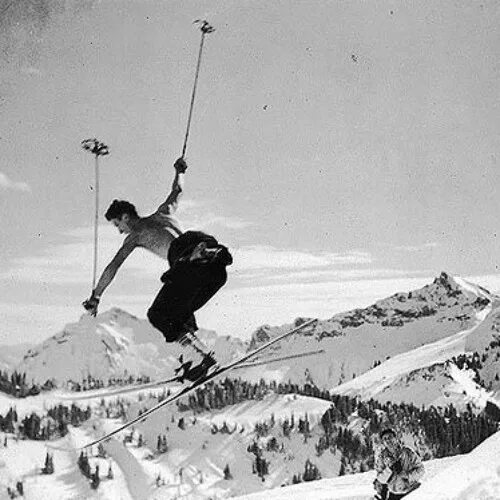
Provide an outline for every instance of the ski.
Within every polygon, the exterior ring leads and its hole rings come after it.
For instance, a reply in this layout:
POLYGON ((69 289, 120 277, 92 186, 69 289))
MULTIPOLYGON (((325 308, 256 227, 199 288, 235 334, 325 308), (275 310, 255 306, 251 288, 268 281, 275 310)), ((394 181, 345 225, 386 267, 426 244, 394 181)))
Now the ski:
POLYGON ((231 370, 240 364, 245 362, 278 342, 302 330, 308 326, 313 326, 319 319, 312 319, 305 322, 289 331, 282 334, 258 347, 252 351, 225 365, 216 369, 202 378, 182 388, 176 393, 163 400, 148 410, 101 437, 94 440, 79 448, 77 450, 85 449, 99 444, 107 440, 126 429, 136 424, 145 420, 152 414, 162 408, 176 401, 190 393, 200 386, 231 370))
POLYGON ((178 375, 173 377, 153 382, 140 384, 136 384, 109 390, 104 389, 100 392, 88 391, 83 392, 92 392, 92 394, 79 393, 76 395, 68 394, 62 395, 57 399, 74 401, 101 398, 120 395, 138 391, 140 391, 158 387, 179 381, 178 375))
POLYGON ((273 358, 269 358, 264 360, 258 360, 254 362, 244 363, 238 365, 234 369, 252 368, 253 367, 291 359, 300 358, 324 353, 326 351, 322 350, 311 351, 273 358))
MULTIPOLYGON (((78 401, 110 397, 156 388, 174 383, 180 381, 178 376, 172 376, 174 377, 146 383, 130 385, 109 390, 105 389, 96 391, 90 390, 75 394, 65 394, 58 397, 58 399, 63 400, 78 401)), ((294 354, 263 360, 258 360, 254 362, 244 363, 235 367, 235 369, 251 368, 257 366, 298 358, 310 356, 324 353, 324 350, 316 350, 307 352, 294 354)))

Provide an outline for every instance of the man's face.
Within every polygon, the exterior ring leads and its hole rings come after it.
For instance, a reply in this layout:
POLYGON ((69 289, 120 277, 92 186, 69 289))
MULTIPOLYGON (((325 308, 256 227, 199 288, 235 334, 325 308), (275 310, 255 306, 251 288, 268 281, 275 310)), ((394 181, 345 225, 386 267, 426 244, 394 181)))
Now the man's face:
POLYGON ((398 448, 399 444, 397 437, 390 433, 385 435, 380 439, 385 447, 391 452, 395 451, 398 448))
POLYGON ((130 218, 128 214, 121 214, 123 215, 119 218, 110 219, 113 224, 118 230, 120 234, 129 234, 131 231, 130 222, 130 218))

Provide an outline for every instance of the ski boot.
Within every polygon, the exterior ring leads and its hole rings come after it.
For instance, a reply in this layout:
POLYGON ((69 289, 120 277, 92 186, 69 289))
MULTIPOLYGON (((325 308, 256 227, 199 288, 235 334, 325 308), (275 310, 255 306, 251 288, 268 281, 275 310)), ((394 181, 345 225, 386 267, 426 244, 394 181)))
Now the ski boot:
POLYGON ((178 359, 180 366, 174 369, 174 372, 177 378, 181 383, 185 380, 186 376, 185 376, 190 370, 192 366, 193 362, 194 361, 184 361, 184 356, 181 354, 178 359))
POLYGON ((191 382, 195 382, 200 379, 204 378, 212 367, 217 366, 217 364, 212 351, 203 355, 201 362, 193 367, 193 361, 184 362, 183 354, 179 357, 179 361, 181 364, 175 371, 178 380, 182 383, 186 380, 191 382))

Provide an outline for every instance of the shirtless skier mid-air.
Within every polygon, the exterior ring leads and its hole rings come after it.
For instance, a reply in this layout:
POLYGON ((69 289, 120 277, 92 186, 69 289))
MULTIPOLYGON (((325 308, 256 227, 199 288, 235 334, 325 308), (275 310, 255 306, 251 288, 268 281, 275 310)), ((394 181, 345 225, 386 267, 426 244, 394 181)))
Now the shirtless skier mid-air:
POLYGON ((181 355, 180 379, 196 380, 204 376, 210 368, 217 364, 212 352, 208 351, 194 334, 198 329, 194 314, 199 309, 226 283, 227 278, 226 267, 232 263, 231 255, 226 247, 219 244, 214 237, 199 231, 182 231, 178 222, 174 215, 183 191, 184 177, 187 165, 183 157, 174 162, 175 174, 170 194, 154 213, 145 217, 139 216, 134 205, 125 200, 114 200, 105 214, 106 219, 114 224, 121 234, 127 235, 122 245, 105 269, 90 297, 82 303, 85 309, 96 316, 100 298, 113 279, 118 269, 135 248, 143 247, 169 262, 169 268, 161 277, 163 285, 148 311, 147 315, 151 324, 161 332, 167 342, 178 342, 184 346, 190 346, 202 359, 197 365, 192 361, 184 362, 181 355))

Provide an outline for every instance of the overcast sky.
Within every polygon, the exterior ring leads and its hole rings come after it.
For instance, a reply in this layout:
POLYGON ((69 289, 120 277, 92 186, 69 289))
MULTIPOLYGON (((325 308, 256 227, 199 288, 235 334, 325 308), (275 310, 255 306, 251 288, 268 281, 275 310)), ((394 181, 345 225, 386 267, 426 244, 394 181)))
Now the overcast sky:
MULTIPOLYGON (((81 301, 89 295, 92 275, 93 157, 81 149, 80 141, 94 136, 107 143, 112 153, 101 161, 100 271, 124 239, 101 216, 113 198, 130 199, 144 216, 154 211, 169 192, 175 160, 182 147, 200 37, 194 19, 207 18, 217 30, 206 39, 187 157, 186 191, 179 213, 183 227, 207 230, 232 249, 235 259, 227 285, 199 315, 200 325, 245 338, 262 323, 280 324, 301 315, 323 317, 428 283, 443 270, 475 280, 494 289, 500 289, 500 253, 499 138, 500 8, 499 2, 439 1, 400 2, 382 1, 122 1, 0 0, 0 208, 2 216, 0 252, 0 343, 41 340, 82 315, 81 301)), ((143 317, 158 288, 165 263, 154 256, 136 250, 102 298, 101 311, 115 305, 143 317)))

